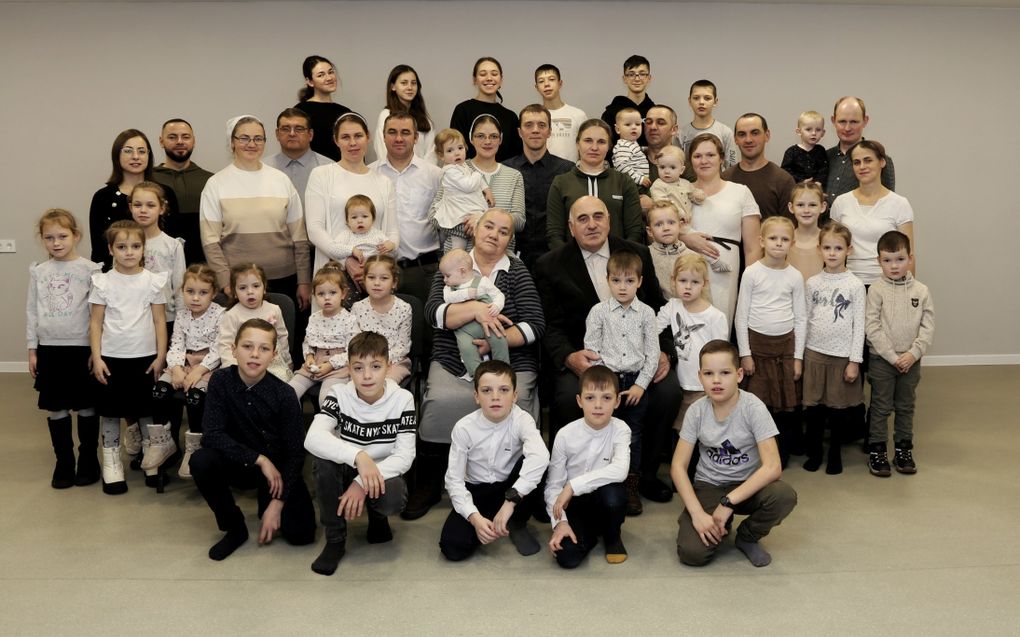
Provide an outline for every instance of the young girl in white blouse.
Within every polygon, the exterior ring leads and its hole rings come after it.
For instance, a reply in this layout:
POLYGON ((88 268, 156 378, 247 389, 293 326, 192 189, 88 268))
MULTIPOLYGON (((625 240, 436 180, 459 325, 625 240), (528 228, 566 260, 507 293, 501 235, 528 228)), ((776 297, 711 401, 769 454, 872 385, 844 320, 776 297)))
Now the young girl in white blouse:
POLYGON ((133 188, 129 202, 132 217, 144 231, 146 239, 145 244, 144 266, 147 270, 157 273, 169 273, 169 279, 166 291, 166 313, 169 333, 176 316, 176 310, 181 304, 179 295, 186 266, 183 245, 180 239, 171 237, 162 231, 168 207, 165 191, 160 184, 144 180, 133 188))
POLYGON ((329 389, 335 385, 349 382, 350 378, 347 349, 349 341, 360 331, 355 317, 342 306, 348 290, 345 275, 339 263, 331 260, 316 272, 313 281, 314 300, 320 309, 312 314, 309 320, 302 346, 304 361, 289 383, 299 399, 314 385, 321 384, 319 395, 320 405, 329 393, 329 389))
POLYGON ((82 235, 74 216, 65 209, 50 209, 43 214, 38 223, 39 234, 49 255, 49 259, 31 265, 26 310, 29 372, 34 379, 34 387, 39 392, 38 407, 48 412, 47 421, 56 461, 50 485, 57 489, 89 485, 99 480, 100 468, 97 457, 98 421, 94 407, 94 383, 89 372, 89 296, 92 275, 101 271, 101 265, 79 256, 75 249, 82 235), (76 470, 70 411, 78 411, 79 456, 76 470))
POLYGON ((177 450, 167 428, 152 426, 154 409, 152 397, 153 384, 163 369, 167 348, 166 316, 165 311, 167 274, 148 271, 143 266, 145 235, 141 227, 133 221, 119 221, 111 225, 105 235, 113 260, 113 268, 108 272, 94 274, 92 278, 90 332, 92 372, 101 386, 97 394, 97 405, 103 430, 103 452, 102 475, 104 492, 113 495, 125 493, 127 489, 120 453, 120 418, 139 423, 143 438, 143 468, 148 467, 146 483, 151 484, 159 465, 177 450))
POLYGON ((387 371, 387 377, 399 383, 409 376, 411 369, 410 355, 411 342, 412 314, 410 305, 396 296, 396 290, 399 284, 400 271, 394 259, 387 255, 376 255, 366 260, 364 283, 367 297, 353 304, 351 311, 357 322, 359 331, 379 333, 386 338, 389 348, 390 365, 387 371))
POLYGON ((160 421, 166 423, 178 390, 184 392, 189 429, 185 436, 185 453, 179 471, 180 478, 191 478, 189 462, 192 454, 201 447, 203 417, 206 391, 212 372, 220 366, 219 341, 219 327, 226 309, 212 301, 216 292, 216 274, 207 264, 194 264, 185 271, 180 296, 183 302, 174 325, 166 360, 167 368, 157 382, 154 392, 160 421))
POLYGON ((841 443, 851 422, 853 407, 863 404, 863 388, 860 366, 864 358, 866 291, 862 281, 846 267, 846 260, 852 249, 852 234, 845 225, 833 221, 824 226, 819 235, 819 250, 823 263, 823 271, 808 279, 806 291, 808 317, 804 371, 803 400, 806 426, 805 441, 807 459, 802 466, 809 471, 817 471, 821 465, 824 428, 827 422, 830 429, 830 445, 825 472, 833 476, 842 472, 841 443))
POLYGON ((289 336, 282 312, 279 306, 265 300, 265 296, 268 291, 266 274, 262 267, 254 263, 242 263, 231 268, 229 282, 233 303, 221 319, 218 342, 221 366, 226 367, 236 364, 233 347, 238 328, 246 321, 253 318, 260 318, 273 325, 277 333, 277 345, 274 357, 269 366, 268 372, 288 383, 292 376, 289 348, 289 336))
POLYGON ((771 217, 762 222, 760 242, 765 255, 747 268, 741 281, 734 320, 737 342, 744 375, 743 388, 761 399, 772 414, 781 433, 778 440, 781 461, 784 468, 789 458, 791 442, 796 441, 793 415, 799 404, 800 383, 807 320, 803 276, 786 261, 794 235, 793 222, 784 217, 771 217))

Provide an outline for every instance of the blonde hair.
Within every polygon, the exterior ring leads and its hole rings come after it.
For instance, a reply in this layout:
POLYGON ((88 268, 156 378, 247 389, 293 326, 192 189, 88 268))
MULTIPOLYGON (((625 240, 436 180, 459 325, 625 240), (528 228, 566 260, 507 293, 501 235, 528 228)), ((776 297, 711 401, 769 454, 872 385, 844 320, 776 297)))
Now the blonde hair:
POLYGON ((467 148, 467 143, 460 131, 452 128, 442 129, 436 136, 434 140, 434 148, 437 158, 442 159, 446 144, 451 141, 458 141, 465 146, 465 151, 467 148))
POLYGON ((119 234, 123 233, 129 238, 134 234, 138 235, 143 246, 146 242, 145 233, 141 226, 132 220, 121 220, 113 223, 108 227, 104 234, 108 247, 112 248, 119 234))
POLYGON ((345 298, 348 292, 346 276, 340 263, 330 258, 315 274, 312 280, 312 289, 313 293, 318 286, 324 283, 334 283, 340 290, 345 298))
POLYGON ((701 298, 707 301, 711 302, 711 297, 709 289, 709 266, 707 260, 701 255, 691 250, 686 250, 675 260, 672 272, 671 281, 675 286, 675 280, 681 272, 688 271, 693 272, 701 276, 704 283, 701 293, 701 298))
POLYGON ((788 229, 792 238, 795 228, 793 221, 784 216, 773 216, 765 219, 761 224, 760 235, 765 238, 768 228, 777 225, 782 225, 788 229))
POLYGON ((453 249, 446 253, 440 260, 440 267, 447 265, 454 265, 467 268, 470 271, 473 266, 472 256, 465 250, 461 249, 453 249))
POLYGON ((689 221, 685 212, 682 212, 672 201, 664 199, 659 199, 653 201, 645 216, 646 225, 651 226, 651 216, 653 211, 663 209, 672 211, 676 216, 678 220, 681 224, 688 223, 689 221))
POLYGON ((51 224, 56 224, 70 231, 77 238, 81 238, 81 233, 76 220, 72 213, 65 209, 59 208, 50 208, 45 211, 38 221, 38 232, 41 237, 44 230, 44 226, 51 224))
POLYGON ((824 127, 824 117, 819 112, 812 110, 808 110, 801 113, 798 117, 797 121, 798 127, 801 127, 805 122, 819 120, 824 127))
POLYGON ((791 191, 789 203, 793 204, 798 196, 806 192, 810 192, 816 195, 824 205, 826 198, 823 190, 823 186, 819 183, 815 181, 803 181, 798 183, 797 183, 791 191))
POLYGON ((655 157, 657 161, 666 156, 672 155, 679 159, 683 165, 685 161, 685 153, 681 148, 671 145, 667 145, 658 152, 655 157))

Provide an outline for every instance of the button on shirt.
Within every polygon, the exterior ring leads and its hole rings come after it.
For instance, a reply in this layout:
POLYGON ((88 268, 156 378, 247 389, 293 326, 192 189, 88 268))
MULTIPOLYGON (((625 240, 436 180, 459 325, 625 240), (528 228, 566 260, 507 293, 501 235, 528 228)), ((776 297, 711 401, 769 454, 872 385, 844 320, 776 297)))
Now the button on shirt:
POLYGON ((607 267, 610 254, 609 246, 607 240, 597 252, 588 252, 582 248, 581 253, 590 278, 600 301, 604 301, 612 297, 609 286, 607 267))
POLYGON ((400 243, 397 250, 398 258, 405 259, 413 259, 425 254, 439 249, 438 235, 428 220, 428 211, 439 187, 442 172, 439 167, 415 155, 404 171, 399 171, 390 164, 387 157, 372 163, 370 167, 391 180, 395 191, 397 217, 400 230, 400 243))
POLYGON ((616 373, 635 372, 639 374, 635 383, 644 389, 650 384, 657 367, 659 350, 658 332, 655 315, 651 308, 636 298, 626 308, 613 297, 592 307, 586 320, 585 348, 599 354, 603 364, 616 373))
POLYGON ((334 163, 331 159, 310 149, 298 159, 292 159, 281 152, 265 159, 265 163, 284 172, 290 179, 298 193, 303 207, 306 188, 311 171, 318 166, 334 163))

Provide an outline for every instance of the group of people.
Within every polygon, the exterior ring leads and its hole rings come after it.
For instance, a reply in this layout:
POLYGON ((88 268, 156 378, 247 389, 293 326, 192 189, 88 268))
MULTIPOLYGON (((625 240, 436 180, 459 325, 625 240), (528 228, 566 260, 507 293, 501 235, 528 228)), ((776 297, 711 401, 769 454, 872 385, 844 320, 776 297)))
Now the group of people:
POLYGON ((390 515, 419 519, 448 492, 452 505, 438 542, 448 560, 464 560, 480 546, 508 536, 523 556, 541 549, 527 523, 531 515, 553 526, 548 546, 561 567, 577 567, 601 538, 610 564, 627 559, 620 526, 648 501, 668 502, 676 490, 684 504, 677 537, 677 553, 685 564, 707 564, 740 514, 735 544, 756 567, 772 561, 759 542, 794 509, 797 494, 779 478, 791 455, 803 454, 808 472, 821 468, 826 427, 830 430, 826 472, 842 472, 841 444, 864 423, 863 377, 872 383, 867 439, 871 474, 914 473, 912 416, 921 358, 933 340, 933 306, 927 288, 913 277, 913 210, 894 188, 892 161, 880 143, 862 138, 868 118, 861 98, 839 98, 831 115, 840 143, 823 150, 824 118, 814 110, 802 112, 781 168, 764 158, 770 132, 765 117, 749 111, 730 128, 713 117, 718 88, 704 79, 690 86, 691 121, 681 129, 676 111, 649 98, 650 62, 634 55, 622 65, 625 89, 596 120, 563 102, 560 70, 546 63, 534 71, 540 102, 514 113, 501 104, 502 67, 495 58, 480 58, 471 71, 478 95, 456 106, 448 129, 435 131, 415 69, 400 64, 388 75, 385 108, 375 124, 332 100, 339 78, 329 59, 309 56, 299 103, 276 117, 280 153, 265 158, 266 126, 251 114, 230 119, 226 133, 234 161, 213 175, 191 161, 196 136, 186 119, 169 119, 159 134, 166 160, 157 168, 147 136, 134 128, 118 134, 112 149, 112 174, 90 208, 91 259, 77 256, 81 227, 68 210, 48 209, 37 225, 49 258, 31 266, 28 305, 29 366, 48 420, 56 461, 51 483, 56 489, 102 481, 106 494, 127 491, 121 446, 152 487, 164 484, 167 467, 181 459, 180 476, 193 478, 225 535, 208 553, 224 560, 249 538, 231 487, 258 488, 259 542, 269 543, 278 531, 294 545, 315 541, 315 508, 301 472, 306 450, 315 456, 316 495, 326 542, 312 570, 332 575, 346 551, 347 523, 366 513, 370 544, 391 541, 390 515), (411 393, 413 304, 420 304, 431 332, 423 356, 428 385, 419 406, 411 393), (306 432, 300 399, 317 385, 319 409, 306 432), (887 420, 895 411, 894 453, 889 464, 887 420), (540 432, 541 405, 548 408, 548 447, 540 432), (73 448, 71 411, 78 411, 78 459, 73 448), (671 452, 670 486, 657 476, 671 452), (179 451, 183 410, 189 427, 179 451))

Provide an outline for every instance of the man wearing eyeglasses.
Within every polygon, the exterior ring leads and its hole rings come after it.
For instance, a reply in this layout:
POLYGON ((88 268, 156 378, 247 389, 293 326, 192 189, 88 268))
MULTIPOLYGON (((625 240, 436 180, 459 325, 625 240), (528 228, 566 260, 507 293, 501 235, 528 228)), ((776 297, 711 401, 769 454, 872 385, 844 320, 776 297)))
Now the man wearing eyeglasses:
MULTIPOLYGON (((616 115, 621 110, 628 107, 637 109, 644 119, 647 115, 649 110, 654 106, 654 101, 646 94, 646 89, 652 78, 650 71, 650 64, 646 57, 639 55, 631 55, 623 64, 623 81, 627 89, 627 94, 615 97, 602 114, 601 119, 607 123, 613 133, 611 143, 615 144, 619 136, 615 132, 616 115)), ((636 142, 641 146, 645 146, 647 142, 643 132, 636 142)))
POLYGON ((280 147, 280 152, 262 160, 268 165, 284 172, 291 180, 301 199, 303 207, 306 187, 311 171, 318 166, 334 162, 329 158, 310 149, 314 132, 311 127, 310 117, 298 108, 287 108, 277 116, 276 137, 280 147))
POLYGON ((185 261, 188 265, 205 262, 199 229, 199 209, 201 193, 212 173, 201 168, 191 160, 195 145, 195 135, 189 122, 180 118, 173 118, 166 121, 162 126, 159 142, 165 154, 165 162, 153 168, 153 180, 175 192, 178 203, 178 213, 170 217, 167 230, 168 234, 184 240, 185 261))

